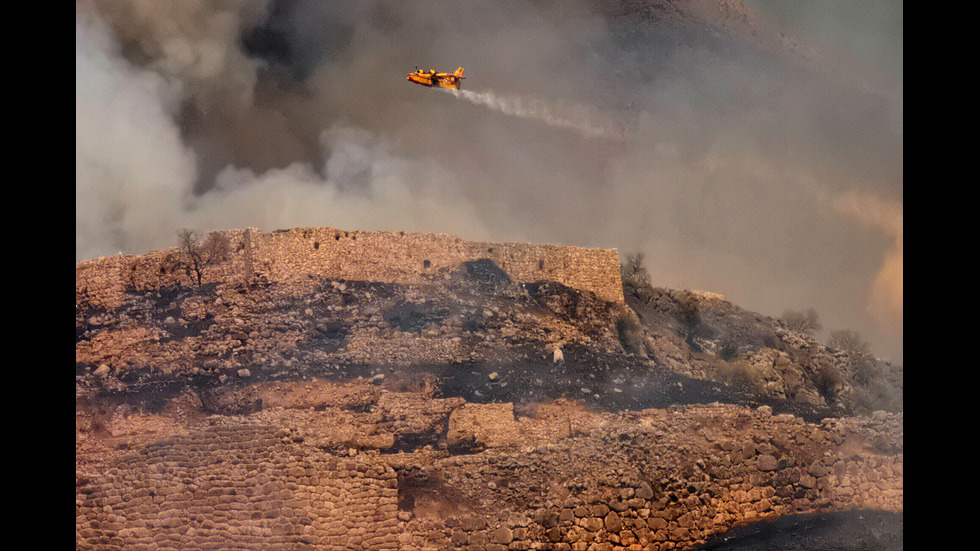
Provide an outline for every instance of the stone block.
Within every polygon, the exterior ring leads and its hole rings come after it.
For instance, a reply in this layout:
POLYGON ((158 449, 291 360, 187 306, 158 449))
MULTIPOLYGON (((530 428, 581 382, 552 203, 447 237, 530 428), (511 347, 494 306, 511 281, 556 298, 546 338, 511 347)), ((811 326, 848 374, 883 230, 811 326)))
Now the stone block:
POLYGON ((518 432, 518 426, 514 415, 513 404, 509 403, 495 404, 481 404, 467 403, 451 411, 449 420, 447 436, 447 445, 452 449, 456 447, 498 447, 516 443, 518 432))
POLYGON ((604 526, 606 530, 613 533, 618 532, 622 529, 623 524, 621 518, 615 511, 609 513, 604 517, 603 522, 604 526))
POLYGON ((635 497, 645 500, 649 500, 653 498, 653 492, 652 488, 649 483, 644 481, 640 483, 635 493, 635 497))
POLYGON ((756 465, 757 469, 764 472, 773 471, 778 468, 778 460, 772 455, 766 454, 757 456, 756 465))
POLYGON ((579 520, 579 526, 591 532, 596 532, 604 527, 603 519, 595 517, 587 517, 579 520))
POLYGON ((514 538, 514 535, 512 530, 506 527, 500 527, 493 531, 491 535, 491 543, 506 545, 512 542, 514 538))

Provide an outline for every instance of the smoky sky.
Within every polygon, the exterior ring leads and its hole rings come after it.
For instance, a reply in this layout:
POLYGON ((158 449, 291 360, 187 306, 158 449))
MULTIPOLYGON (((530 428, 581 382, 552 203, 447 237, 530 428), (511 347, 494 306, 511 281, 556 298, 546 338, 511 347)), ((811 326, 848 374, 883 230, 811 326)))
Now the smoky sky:
POLYGON ((860 330, 876 352, 899 362, 902 356, 903 150, 900 2, 847 2, 867 7, 861 29, 838 8, 817 1, 794 13, 761 2, 702 1, 637 3, 388 1, 332 2, 309 0, 162 3, 149 1, 79 0, 76 4, 76 260, 172 247, 179 229, 330 227, 349 229, 444 232, 470 239, 526 241, 618 248, 622 254, 642 252, 655 285, 716 291, 744 308, 779 317, 786 310, 816 309, 826 329, 860 330), (447 71, 465 67, 464 96, 411 84, 404 76, 417 67, 447 71), (616 132, 584 132, 597 126, 616 132))

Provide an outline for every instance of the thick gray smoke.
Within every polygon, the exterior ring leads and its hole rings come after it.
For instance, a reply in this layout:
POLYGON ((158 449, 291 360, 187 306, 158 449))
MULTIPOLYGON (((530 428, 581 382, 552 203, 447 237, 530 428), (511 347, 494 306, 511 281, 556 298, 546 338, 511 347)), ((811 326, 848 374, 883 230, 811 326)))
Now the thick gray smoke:
POLYGON ((736 0, 693 0, 665 3, 658 22, 625 9, 636 3, 371 1, 338 3, 309 0, 162 3, 149 0, 77 0, 76 5, 76 260, 120 253, 137 253, 174 246, 178 229, 259 228, 267 230, 307 225, 453 233, 469 239, 532 241, 607 247, 643 253, 655 285, 716 291, 743 307, 778 317, 785 310, 815 307, 826 329, 858 329, 879 355, 902 360, 902 75, 881 59, 901 56, 901 35, 873 22, 901 20, 902 2, 845 2, 877 7, 863 34, 880 40, 842 49, 826 36, 815 36, 819 49, 791 38, 779 15, 798 33, 835 24, 834 15, 812 8, 804 15, 751 10, 736 0), (463 92, 451 95, 405 81, 415 66, 448 71, 464 66, 463 92))

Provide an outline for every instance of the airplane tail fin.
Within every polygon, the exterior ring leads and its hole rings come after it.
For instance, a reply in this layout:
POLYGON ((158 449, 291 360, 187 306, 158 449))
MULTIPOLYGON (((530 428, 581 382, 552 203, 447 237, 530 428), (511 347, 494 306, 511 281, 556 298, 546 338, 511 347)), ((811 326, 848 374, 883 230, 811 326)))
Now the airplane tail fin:
POLYGON ((464 70, 463 67, 460 67, 455 71, 454 75, 458 77, 463 77, 464 70))

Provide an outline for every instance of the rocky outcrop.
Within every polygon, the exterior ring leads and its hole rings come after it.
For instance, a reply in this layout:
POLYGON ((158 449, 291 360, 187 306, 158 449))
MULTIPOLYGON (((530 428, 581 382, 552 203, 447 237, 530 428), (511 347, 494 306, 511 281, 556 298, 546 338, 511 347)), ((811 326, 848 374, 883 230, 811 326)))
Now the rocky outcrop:
POLYGON ((836 407, 845 411, 869 414, 876 410, 901 411, 903 406, 903 368, 872 356, 866 352, 835 349, 819 343, 812 335, 791 330, 783 321, 741 309, 720 295, 691 290, 672 290, 628 282, 625 286, 627 303, 639 316, 637 331, 641 333, 646 354, 657 363, 674 371, 698 379, 715 381, 774 398, 809 404, 836 407))

